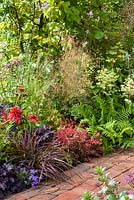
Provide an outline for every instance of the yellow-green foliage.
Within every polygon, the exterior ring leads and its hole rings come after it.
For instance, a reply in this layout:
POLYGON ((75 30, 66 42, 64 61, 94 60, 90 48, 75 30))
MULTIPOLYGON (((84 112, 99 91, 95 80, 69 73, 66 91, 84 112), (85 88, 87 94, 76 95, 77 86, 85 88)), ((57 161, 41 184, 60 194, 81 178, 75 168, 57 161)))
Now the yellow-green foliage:
POLYGON ((46 120, 47 122, 50 126, 52 128, 56 130, 60 125, 62 121, 63 117, 56 109, 50 109, 48 112, 46 120))

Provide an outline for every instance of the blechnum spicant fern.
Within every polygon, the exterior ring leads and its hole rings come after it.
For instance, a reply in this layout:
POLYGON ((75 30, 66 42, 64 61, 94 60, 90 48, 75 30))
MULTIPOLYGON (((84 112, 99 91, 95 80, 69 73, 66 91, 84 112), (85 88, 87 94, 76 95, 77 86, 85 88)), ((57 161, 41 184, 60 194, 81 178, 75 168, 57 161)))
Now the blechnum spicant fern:
POLYGON ((71 115, 75 117, 74 118, 80 120, 80 124, 84 124, 88 125, 89 134, 93 135, 94 134, 98 131, 100 131, 104 137, 103 138, 104 145, 107 149, 109 144, 122 146, 125 147, 130 147, 132 142, 129 142, 133 139, 134 135, 134 121, 132 117, 134 109, 132 108, 134 105, 129 105, 122 101, 124 100, 122 98, 121 104, 117 98, 108 97, 104 99, 99 96, 96 96, 92 98, 90 103, 89 104, 85 104, 75 105, 72 109, 71 115), (125 142, 125 145, 122 144, 125 142))

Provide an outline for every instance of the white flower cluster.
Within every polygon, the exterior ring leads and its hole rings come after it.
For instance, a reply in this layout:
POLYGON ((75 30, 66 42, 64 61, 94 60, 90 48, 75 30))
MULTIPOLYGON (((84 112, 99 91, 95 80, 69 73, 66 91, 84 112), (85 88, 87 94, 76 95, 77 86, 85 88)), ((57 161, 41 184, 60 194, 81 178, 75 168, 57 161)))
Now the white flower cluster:
POLYGON ((115 85, 116 80, 117 82, 118 76, 113 70, 109 70, 106 68, 102 68, 102 69, 98 71, 98 74, 96 78, 97 82, 97 85, 103 89, 106 90, 111 90, 115 85))
POLYGON ((121 85, 121 90, 125 96, 134 97, 134 75, 131 75, 133 76, 129 76, 125 81, 124 84, 121 85))

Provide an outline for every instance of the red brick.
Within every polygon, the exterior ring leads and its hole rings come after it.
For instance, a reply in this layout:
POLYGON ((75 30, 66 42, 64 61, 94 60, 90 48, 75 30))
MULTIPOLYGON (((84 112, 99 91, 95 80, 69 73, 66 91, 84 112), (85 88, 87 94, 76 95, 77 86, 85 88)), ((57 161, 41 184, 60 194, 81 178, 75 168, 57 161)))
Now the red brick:
POLYGON ((80 173, 87 171, 91 166, 90 163, 81 163, 83 164, 79 164, 79 165, 75 167, 76 174, 77 172, 77 170, 79 174, 80 173))
POLYGON ((124 162, 123 164, 121 163, 113 167, 112 169, 119 172, 121 173, 119 174, 127 172, 129 169, 133 168, 134 164, 133 166, 133 163, 128 163, 124 162))
POLYGON ((91 179, 92 180, 96 175, 92 172, 89 171, 91 170, 84 172, 83 171, 82 175, 85 180, 86 182, 86 180, 90 180, 91 179))
POLYGON ((106 162, 104 163, 103 164, 102 162, 101 167, 105 167, 105 170, 108 170, 114 166, 114 165, 109 162, 110 163, 106 162))
POLYGON ((116 169, 111 168, 112 169, 108 170, 109 175, 110 173, 110 177, 114 178, 120 175, 121 173, 120 172, 115 170, 116 169))
POLYGON ((16 194, 18 195, 15 195, 11 197, 7 198, 7 200, 28 200, 28 198, 24 195, 20 194, 16 194))
POLYGON ((50 198, 48 198, 48 195, 43 194, 45 195, 41 194, 43 195, 39 195, 38 193, 38 195, 31 198, 29 199, 32 200, 50 200, 50 198))
POLYGON ((73 182, 72 184, 72 181, 69 180, 68 182, 63 182, 57 186, 61 187, 60 188, 60 190, 67 191, 65 190, 69 190, 75 187, 76 186, 73 182))
POLYGON ((129 161, 129 163, 133 163, 133 167, 134 165, 134 156, 132 156, 128 157, 129 158, 125 161, 128 163, 129 161))
POLYGON ((129 157, 128 155, 118 155, 115 157, 110 159, 111 164, 112 163, 117 163, 115 164, 121 163, 126 161, 129 157))
MULTIPOLYGON (((70 191, 65 193, 64 193, 61 195, 53 199, 54 200, 74 200, 80 197, 77 193, 73 193, 70 191)), ((45 200, 45 199, 44 198, 44 200, 45 200)))
POLYGON ((93 179, 91 180, 87 180, 89 181, 85 182, 86 187, 89 192, 91 192, 97 188, 96 184, 97 180, 98 179, 93 179))
POLYGON ((62 183, 58 185, 59 189, 60 190, 55 191, 52 193, 50 194, 53 194, 57 196, 63 193, 68 191, 69 190, 70 190, 75 187, 78 186, 73 183, 72 185, 70 182, 70 184, 66 182, 62 182, 62 183))
POLYGON ((78 175, 73 176, 70 180, 73 185, 75 183, 79 184, 83 182, 84 182, 84 176, 83 178, 82 174, 78 174, 78 175))

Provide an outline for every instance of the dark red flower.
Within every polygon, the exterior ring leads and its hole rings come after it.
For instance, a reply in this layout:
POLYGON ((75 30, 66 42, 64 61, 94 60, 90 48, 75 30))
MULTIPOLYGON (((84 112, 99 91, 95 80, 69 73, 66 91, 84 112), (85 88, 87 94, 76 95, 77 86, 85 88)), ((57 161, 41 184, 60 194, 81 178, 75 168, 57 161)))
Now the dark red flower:
POLYGON ((38 116, 34 114, 30 114, 28 117, 30 121, 30 122, 37 123, 39 122, 39 120, 38 116))
POLYGON ((20 124, 22 119, 22 115, 23 111, 20 109, 16 107, 12 107, 14 108, 11 108, 9 113, 8 116, 8 120, 12 121, 13 122, 17 122, 15 123, 19 125, 20 124))

